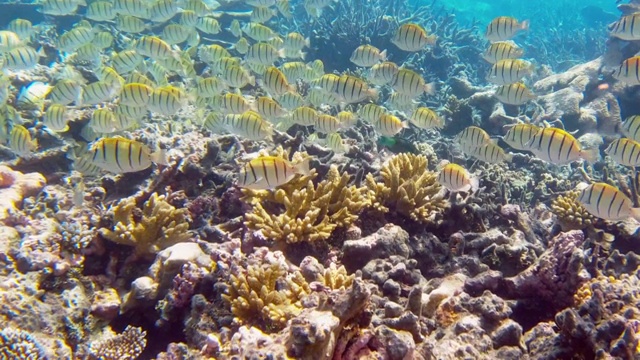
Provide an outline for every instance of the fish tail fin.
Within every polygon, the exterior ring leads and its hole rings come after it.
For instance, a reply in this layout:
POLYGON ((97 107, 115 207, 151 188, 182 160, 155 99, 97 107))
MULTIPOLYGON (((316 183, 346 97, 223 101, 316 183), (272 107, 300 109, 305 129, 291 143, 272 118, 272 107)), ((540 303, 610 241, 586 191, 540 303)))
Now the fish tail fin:
POLYGON ((386 61, 387 59, 387 51, 386 49, 384 50, 380 53, 380 60, 382 61, 386 61))
POLYGON ((308 156, 295 166, 296 172, 296 173, 304 175, 308 175, 309 174, 311 170, 310 165, 310 159, 308 156))
POLYGON ((371 99, 375 101, 377 101, 379 97, 379 92, 377 88, 371 88, 368 90, 368 94, 371 99))
POLYGON ((248 83, 253 87, 255 87, 256 83, 256 81, 255 76, 250 76, 249 79, 248 83))
POLYGON ((523 31, 528 31, 530 26, 530 22, 529 20, 525 20, 521 22, 520 27, 523 31))
POLYGON ((285 58, 286 56, 285 50, 283 47, 282 49, 278 49, 277 52, 279 58, 285 58))
POLYGON ((435 95, 436 90, 436 86, 435 82, 430 82, 432 83, 425 84, 424 87, 424 92, 428 94, 429 95, 435 95))
POLYGON ((580 157, 590 163, 594 163, 600 160, 600 152, 598 147, 590 149, 585 150, 583 149, 580 154, 580 157))
POLYGON ((640 222, 640 207, 638 208, 632 208, 631 211, 631 217, 633 217, 636 221, 640 222))
POLYGON ((307 55, 307 53, 302 51, 300 51, 299 56, 302 60, 305 60, 307 55))
POLYGON ((472 176, 470 180, 470 191, 474 193, 479 189, 479 177, 475 176, 472 176))
POLYGON ((164 149, 158 149, 158 150, 151 154, 151 158, 152 162, 153 162, 160 165, 168 165, 168 162, 166 152, 164 149))
POLYGON ((304 39, 304 46, 306 47, 310 47, 310 38, 308 37, 304 39))
POLYGON ((512 162, 513 158, 513 154, 511 153, 505 153, 505 156, 504 157, 505 161, 509 163, 512 162))

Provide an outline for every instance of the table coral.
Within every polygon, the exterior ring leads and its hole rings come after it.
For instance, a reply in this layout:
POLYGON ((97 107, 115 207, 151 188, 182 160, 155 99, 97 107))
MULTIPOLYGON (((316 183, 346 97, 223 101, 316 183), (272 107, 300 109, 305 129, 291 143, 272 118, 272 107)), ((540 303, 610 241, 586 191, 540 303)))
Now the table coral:
POLYGON ((92 359, 111 360, 130 360, 137 359, 146 346, 146 332, 137 327, 128 326, 122 333, 108 339, 91 344, 90 350, 92 359))
POLYGON ((4 221, 8 217, 10 212, 15 210, 21 203, 24 198, 30 196, 37 194, 45 186, 46 182, 44 176, 37 172, 25 174, 13 170, 6 166, 0 166, 0 221, 4 221))
POLYGON ((136 255, 151 255, 180 242, 185 242, 190 239, 187 209, 177 209, 168 203, 165 196, 153 193, 140 210, 136 205, 136 199, 132 197, 121 200, 117 205, 112 208, 114 226, 113 229, 103 228, 99 230, 102 236, 117 243, 134 247, 136 255))
POLYGON ((580 191, 578 190, 573 190, 554 199, 551 204, 551 211, 557 216, 557 220, 564 231, 573 230, 578 230, 586 228, 594 224, 597 219, 592 215, 577 201, 580 191))
POLYGON ((321 181, 316 187, 310 179, 303 187, 296 188, 291 186, 283 187, 273 191, 273 197, 267 196, 256 202, 251 200, 252 192, 245 192, 245 196, 249 198, 248 202, 253 202, 254 207, 252 211, 245 216, 245 225, 251 230, 260 230, 265 237, 269 239, 291 243, 307 241, 317 241, 329 238, 334 230, 339 227, 346 227, 354 222, 362 210, 370 204, 366 189, 348 185, 350 177, 347 173, 340 174, 336 166, 331 166, 326 179, 321 181), (284 208, 284 212, 272 209, 284 208))
POLYGON ((228 291, 223 297, 231 306, 232 311, 241 321, 252 323, 257 322, 266 329, 281 329, 289 319, 300 313, 302 309, 300 302, 303 296, 310 292, 309 285, 299 271, 289 274, 283 266, 278 264, 269 265, 251 265, 247 268, 245 273, 230 276, 228 291))
POLYGON ((443 198, 443 189, 437 181, 437 173, 427 170, 427 158, 421 155, 405 154, 396 155, 381 169, 382 183, 377 183, 373 175, 368 174, 366 178, 366 184, 373 199, 372 206, 379 211, 386 212, 392 210, 415 221, 426 223, 435 221, 437 216, 441 214, 447 206, 447 202, 443 198))

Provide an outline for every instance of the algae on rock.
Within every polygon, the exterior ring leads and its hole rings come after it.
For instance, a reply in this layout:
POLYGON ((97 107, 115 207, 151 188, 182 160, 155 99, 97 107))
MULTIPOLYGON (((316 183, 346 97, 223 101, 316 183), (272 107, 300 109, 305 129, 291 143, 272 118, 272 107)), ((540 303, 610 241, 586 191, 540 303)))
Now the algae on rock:
POLYGON ((350 176, 346 173, 340 175, 336 166, 331 166, 325 179, 315 187, 310 177, 303 186, 299 181, 294 183, 302 186, 295 187, 289 184, 272 191, 272 195, 257 195, 254 191, 243 189, 245 200, 253 205, 253 210, 245 216, 245 225, 252 230, 260 230, 265 237, 272 240, 294 243, 306 241, 317 241, 329 238, 334 230, 339 227, 346 227, 353 223, 364 208, 370 205, 370 199, 365 187, 348 186, 350 176))
POLYGON ((426 223, 435 221, 438 216, 443 213, 448 204, 444 197, 443 187, 437 182, 437 172, 427 171, 427 160, 424 156, 403 153, 395 156, 384 165, 380 172, 383 182, 379 184, 371 173, 366 176, 366 184, 372 200, 372 207, 381 212, 394 211, 415 221, 426 223))
POLYGON ((114 242, 125 245, 134 246, 136 255, 151 255, 175 244, 188 241, 190 237, 189 233, 188 210, 184 209, 177 209, 166 201, 166 196, 153 193, 145 203, 142 209, 136 208, 136 199, 132 197, 121 200, 112 210, 114 226, 113 230, 105 228, 99 230, 102 236, 114 242))
POLYGON ((281 264, 264 265, 250 265, 241 273, 237 275, 230 275, 228 293, 222 297, 231 305, 231 312, 243 322, 257 324, 265 330, 278 330, 283 328, 288 320, 297 315, 302 311, 301 299, 311 292, 308 284, 300 272, 289 273, 281 264))

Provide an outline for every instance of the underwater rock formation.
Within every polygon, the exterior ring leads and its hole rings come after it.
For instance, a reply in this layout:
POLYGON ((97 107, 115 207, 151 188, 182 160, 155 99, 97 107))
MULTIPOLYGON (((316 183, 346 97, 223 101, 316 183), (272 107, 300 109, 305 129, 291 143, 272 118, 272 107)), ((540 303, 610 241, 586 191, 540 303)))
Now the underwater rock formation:
POLYGON ((24 174, 18 171, 15 171, 8 167, 2 165, 0 168, 0 220, 4 223, 11 212, 15 212, 17 208, 21 206, 23 198, 36 195, 46 184, 46 179, 39 173, 32 173, 24 174))

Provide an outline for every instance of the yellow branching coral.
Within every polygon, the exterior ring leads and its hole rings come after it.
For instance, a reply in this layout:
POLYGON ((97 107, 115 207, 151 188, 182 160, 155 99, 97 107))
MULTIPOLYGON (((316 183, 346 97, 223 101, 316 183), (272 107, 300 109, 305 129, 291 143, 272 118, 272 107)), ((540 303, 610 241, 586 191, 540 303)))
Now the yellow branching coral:
POLYGON ((228 291, 223 297, 231 306, 232 313, 242 321, 258 325, 267 330, 278 330, 283 328, 289 319, 299 314, 302 310, 300 300, 310 292, 309 285, 299 271, 289 274, 281 264, 264 265, 252 265, 247 268, 245 273, 230 276, 228 291))
POLYGON ((381 170, 382 183, 377 183, 371 173, 366 176, 366 184, 373 199, 372 208, 385 213, 391 210, 408 217, 415 221, 426 222, 431 222, 447 208, 447 202, 443 197, 442 187, 437 181, 437 173, 427 170, 427 158, 421 155, 405 154, 399 154, 391 159, 381 170))
POLYGON ((144 204, 142 209, 136 208, 136 200, 132 197, 121 200, 112 210, 114 226, 113 230, 105 228, 100 229, 100 235, 114 242, 135 247, 135 254, 140 255, 154 254, 174 244, 187 241, 190 237, 188 233, 188 209, 177 209, 167 202, 165 196, 154 193, 144 204))
POLYGON ((330 267, 324 270, 323 274, 318 274, 316 281, 333 290, 337 290, 350 288, 352 284, 355 277, 354 275, 348 275, 348 274, 344 266, 337 267, 332 263, 330 267))
MULTIPOLYGON (((366 188, 358 188, 354 186, 348 186, 349 176, 346 172, 340 175, 337 167, 331 166, 326 178, 315 187, 311 179, 302 187, 297 188, 290 185, 272 191, 273 195, 261 196, 258 201, 247 200, 254 205, 252 212, 245 215, 245 225, 252 230, 260 230, 265 237, 278 241, 284 240, 289 243, 324 240, 330 237, 335 228, 348 226, 356 220, 359 214, 370 202, 366 188)), ((245 196, 250 198, 254 192, 244 191, 245 196)))
POLYGON ((579 189, 568 192, 564 195, 559 196, 551 202, 551 211, 557 216, 558 222, 564 231, 571 230, 581 230, 595 223, 596 218, 592 215, 579 203, 577 199, 580 193, 579 189))

